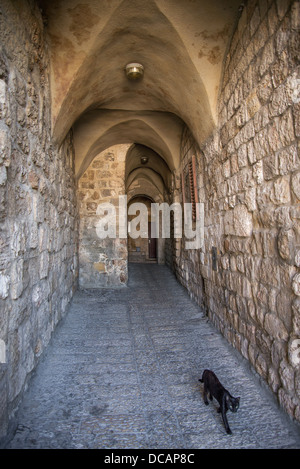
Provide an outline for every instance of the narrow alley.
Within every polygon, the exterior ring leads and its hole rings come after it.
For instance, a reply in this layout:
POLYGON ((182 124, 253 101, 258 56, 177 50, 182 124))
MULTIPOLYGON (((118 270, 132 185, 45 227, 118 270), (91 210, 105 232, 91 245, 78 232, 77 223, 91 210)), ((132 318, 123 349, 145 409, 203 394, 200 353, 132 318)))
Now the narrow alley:
POLYGON ((130 264, 128 287, 114 289, 82 290, 76 293, 68 313, 56 330, 52 340, 34 374, 19 410, 17 432, 7 448, 75 448, 134 449, 261 448, 300 448, 300 429, 277 406, 273 396, 260 382, 245 360, 232 348, 210 323, 167 267, 155 264, 130 264), (206 407, 202 397, 202 385, 198 381, 205 368, 212 369, 233 396, 240 396, 240 407, 237 413, 228 412, 228 420, 233 434, 227 436, 215 401, 206 407))

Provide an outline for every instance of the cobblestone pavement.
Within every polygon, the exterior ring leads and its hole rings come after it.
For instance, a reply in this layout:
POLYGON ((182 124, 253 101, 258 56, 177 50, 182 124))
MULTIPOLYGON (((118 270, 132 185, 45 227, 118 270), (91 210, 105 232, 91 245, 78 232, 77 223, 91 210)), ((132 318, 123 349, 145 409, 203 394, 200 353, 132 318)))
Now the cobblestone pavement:
POLYGON ((67 315, 58 328, 31 381, 18 416, 18 429, 8 448, 119 448, 170 449, 225 448, 300 448, 300 429, 277 407, 271 395, 250 370, 247 364, 206 319, 199 308, 189 297, 185 289, 179 285, 172 273, 164 266, 140 264, 130 264, 130 285, 121 289, 110 289, 78 292, 67 315), (202 386, 198 381, 205 368, 213 369, 226 388, 235 396, 241 396, 240 408, 236 414, 227 413, 233 435, 227 435, 215 402, 205 407, 202 397, 202 386))

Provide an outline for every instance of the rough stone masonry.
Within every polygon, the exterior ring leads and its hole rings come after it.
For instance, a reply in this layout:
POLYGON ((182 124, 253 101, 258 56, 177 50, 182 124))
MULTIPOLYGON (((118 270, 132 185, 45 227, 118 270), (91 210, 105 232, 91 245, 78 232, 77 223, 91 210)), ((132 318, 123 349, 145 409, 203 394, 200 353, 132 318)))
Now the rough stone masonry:
POLYGON ((294 419, 300 420, 300 372, 299 359, 300 319, 300 195, 299 122, 300 100, 299 49, 300 3, 285 1, 250 1, 244 8, 227 54, 219 102, 219 125, 209 140, 199 148, 187 132, 182 136, 182 166, 193 153, 198 155, 198 184, 199 198, 205 205, 205 248, 202 252, 174 249, 173 260, 178 277, 189 290, 192 297, 207 308, 207 314, 222 333, 250 362, 277 395, 280 403, 294 419), (217 268, 213 267, 213 249, 217 254, 217 268))
MULTIPOLYGON (((128 8, 115 9, 116 19, 103 1, 103 15, 93 15, 93 9, 102 7, 101 2, 86 1, 86 16, 82 4, 67 12, 71 15, 62 31, 58 31, 66 13, 65 1, 47 17, 39 7, 42 2, 31 0, 2 0, 0 8, 0 341, 2 362, 0 366, 0 438, 6 437, 12 419, 31 375, 57 324, 64 315, 78 283, 78 252, 93 252, 92 242, 87 248, 84 225, 94 213, 96 204, 121 192, 126 186, 123 157, 116 151, 108 169, 120 172, 118 187, 104 187, 110 178, 102 166, 97 174, 98 191, 81 185, 78 192, 82 204, 80 232, 75 177, 75 120, 89 124, 85 111, 101 110, 107 125, 101 139, 97 132, 78 134, 83 138, 97 136, 97 142, 88 142, 88 147, 107 149, 117 144, 151 145, 164 155, 169 171, 164 183, 159 165, 155 166, 153 181, 160 181, 165 202, 199 201, 204 204, 205 228, 205 247, 197 250, 185 250, 184 239, 166 240, 165 259, 194 299, 203 307, 208 317, 226 338, 250 363, 268 384, 289 416, 300 422, 300 372, 298 347, 300 338, 300 271, 299 48, 300 2, 292 0, 250 0, 237 7, 235 27, 231 36, 225 26, 213 39, 206 29, 194 33, 189 44, 189 30, 167 8, 168 2, 144 1, 145 10, 133 11, 137 2, 128 2, 128 8), (135 88, 127 82, 121 66, 116 73, 109 74, 99 83, 103 68, 99 61, 94 74, 96 59, 107 58, 109 44, 113 44, 112 64, 125 55, 113 39, 120 38, 119 22, 128 26, 129 35, 117 44, 131 47, 136 31, 130 19, 144 13, 144 26, 155 23, 157 35, 165 33, 164 41, 153 41, 153 35, 146 29, 146 36, 160 56, 144 53, 144 59, 159 60, 170 80, 167 86, 153 74, 154 66, 149 67, 143 81, 135 88), (207 62, 207 75, 215 81, 217 76, 211 66, 222 63, 220 84, 210 93, 209 83, 195 66, 207 62), (229 41, 224 58, 219 44, 205 54, 205 44, 221 38, 229 41), (100 34, 102 17, 110 24, 104 37, 100 34), (186 64, 189 77, 180 74, 177 63, 186 64), (194 45, 199 39, 204 49, 195 53, 194 45), (214 97, 217 102, 216 120, 212 118, 214 97), (77 71, 77 64, 90 65, 77 71), (76 77, 87 78, 78 83, 76 77)), ((101 250, 102 259, 93 260, 81 270, 83 279, 106 279, 111 265, 118 266, 118 282, 127 280, 126 258, 128 247, 116 244, 101 250)), ((91 163, 86 181, 95 176, 100 157, 91 163)), ((203 11, 203 2, 189 2, 203 11)), ((80 161, 85 162, 92 153, 86 152, 80 161)), ((145 187, 141 195, 150 196, 145 187)), ((101 118, 94 127, 101 128, 101 118)), ((191 26, 196 15, 190 15, 191 26)))
POLYGON ((53 330, 65 312, 77 284, 77 240, 78 234, 73 165, 72 134, 68 135, 61 147, 57 148, 51 138, 51 123, 49 85, 49 60, 40 13, 34 2, 22 2, 22 9, 15 8, 13 2, 3 1, 0 7, 1 48, 0 53, 0 246, 0 338, 5 347, 5 363, 0 363, 0 438, 6 435, 8 427, 29 375, 49 341, 53 330))

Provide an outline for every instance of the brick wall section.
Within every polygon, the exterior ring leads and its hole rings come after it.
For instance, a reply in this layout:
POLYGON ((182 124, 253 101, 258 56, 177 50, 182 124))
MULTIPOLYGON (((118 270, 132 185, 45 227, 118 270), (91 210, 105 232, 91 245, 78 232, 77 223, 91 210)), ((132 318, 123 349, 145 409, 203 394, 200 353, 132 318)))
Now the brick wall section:
POLYGON ((0 53, 0 266, 0 338, 5 345, 6 359, 0 366, 0 439, 7 433, 10 420, 21 396, 31 371, 35 368, 39 357, 47 344, 56 325, 65 312, 77 283, 77 216, 73 172, 73 154, 72 135, 68 136, 59 150, 51 141, 51 129, 48 56, 43 37, 43 25, 39 11, 32 2, 23 1, 21 10, 19 3, 3 0, 0 7, 1 48, 0 53))
POLYGON ((187 287, 204 281, 204 292, 196 297, 199 303, 205 302, 209 317, 224 335, 250 362, 278 397, 280 404, 295 419, 300 420, 300 378, 299 355, 295 351, 300 335, 300 252, 300 229, 299 90, 299 33, 300 11, 299 2, 279 0, 275 1, 249 1, 243 11, 229 48, 224 68, 223 84, 219 95, 219 121, 216 131, 201 149, 198 159, 203 165, 204 192, 199 195, 205 203, 205 229, 206 239, 205 252, 181 252, 176 268, 181 270, 178 275, 187 287), (217 251, 217 271, 212 268, 212 247, 217 251))

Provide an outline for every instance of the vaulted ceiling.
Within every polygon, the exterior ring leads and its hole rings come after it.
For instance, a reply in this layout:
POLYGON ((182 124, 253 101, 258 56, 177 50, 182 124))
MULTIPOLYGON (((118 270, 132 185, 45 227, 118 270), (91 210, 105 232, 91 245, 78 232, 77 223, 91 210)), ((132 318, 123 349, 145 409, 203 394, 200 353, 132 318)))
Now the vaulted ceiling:
POLYGON ((210 135, 217 119, 217 101, 224 57, 238 14, 239 0, 44 0, 40 0, 40 4, 47 22, 46 29, 51 57, 52 122, 54 137, 59 144, 73 126, 76 157, 76 175, 80 176, 97 153, 116 143, 137 143, 151 148, 161 156, 171 170, 179 166, 179 145, 183 124, 189 127, 199 144, 210 135), (125 64, 139 61, 144 67, 144 75, 141 80, 129 81, 124 72, 125 64))

